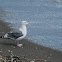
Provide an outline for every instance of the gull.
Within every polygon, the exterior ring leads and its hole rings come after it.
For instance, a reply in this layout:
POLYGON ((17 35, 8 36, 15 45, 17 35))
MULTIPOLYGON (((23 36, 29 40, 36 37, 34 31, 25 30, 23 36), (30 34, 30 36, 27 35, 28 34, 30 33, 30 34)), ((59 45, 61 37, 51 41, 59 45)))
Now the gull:
POLYGON ((7 33, 3 36, 1 37, 3 38, 7 38, 12 39, 17 41, 17 46, 20 47, 23 45, 21 44, 19 44, 19 40, 22 40, 27 34, 27 29, 26 25, 31 25, 26 21, 22 21, 21 24, 21 28, 20 26, 19 30, 17 30, 11 31, 7 33))

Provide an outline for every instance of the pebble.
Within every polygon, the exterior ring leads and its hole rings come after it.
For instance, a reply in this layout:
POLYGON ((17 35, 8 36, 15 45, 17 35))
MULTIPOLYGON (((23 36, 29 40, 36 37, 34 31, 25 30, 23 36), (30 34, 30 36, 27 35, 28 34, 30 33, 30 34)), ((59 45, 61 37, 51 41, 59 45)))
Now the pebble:
POLYGON ((13 48, 15 48, 14 46, 13 48))
POLYGON ((37 47, 34 48, 39 49, 37 47))
POLYGON ((1 55, 0 54, 0 56, 1 56, 1 55))
POLYGON ((29 62, 33 62, 35 61, 31 61, 29 62))
POLYGON ((47 62, 47 60, 44 60, 44 62, 47 62))
POLYGON ((11 52, 9 49, 8 52, 11 52))
POLYGON ((1 50, 2 50, 2 49, 1 48, 1 50))
POLYGON ((49 56, 48 58, 50 58, 49 56))
POLYGON ((2 52, 1 50, 0 53, 2 52))
POLYGON ((15 48, 12 44, 11 46, 14 48, 15 48))
POLYGON ((23 47, 22 48, 23 50, 23 47))
POLYGON ((49 55, 52 56, 52 54, 49 55))

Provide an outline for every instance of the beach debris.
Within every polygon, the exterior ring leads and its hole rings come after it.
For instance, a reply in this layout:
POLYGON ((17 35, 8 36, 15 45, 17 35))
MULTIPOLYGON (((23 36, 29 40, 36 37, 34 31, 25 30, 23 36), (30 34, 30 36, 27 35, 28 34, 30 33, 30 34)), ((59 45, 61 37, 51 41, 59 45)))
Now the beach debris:
POLYGON ((9 52, 12 54, 13 54, 13 51, 9 52))
POLYGON ((29 62, 35 62, 33 60, 29 62))
POLYGON ((9 50, 7 51, 12 55, 13 55, 13 51, 9 50))
POLYGON ((1 57, 3 61, 6 62, 10 61, 11 62, 20 62, 22 60, 33 62, 46 62, 46 60, 44 59, 31 59, 23 57, 21 58, 18 56, 12 54, 8 56, 0 56, 0 59, 1 57))
MULTIPOLYGON (((7 56, 8 55, 2 56, 0 54, 0 57, 2 57, 2 60, 5 62, 9 62, 7 61, 13 62, 17 62, 23 60, 33 62, 46 62, 46 60, 44 59, 32 59, 24 57, 21 57, 20 59, 20 57, 13 54, 13 51, 9 50, 7 51, 11 54, 7 56)), ((48 56, 48 58, 49 58, 49 57, 48 56)))
POLYGON ((29 60, 31 62, 46 62, 46 60, 44 59, 31 59, 23 57, 19 60, 27 60, 28 61, 29 60))
MULTIPOLYGON (((39 61, 32 60, 32 61, 29 62, 43 62, 43 61, 39 61)), ((46 60, 44 61, 45 62, 46 62, 46 60)))
POLYGON ((11 55, 7 56, 0 56, 0 62, 18 62, 19 58, 20 57, 14 56, 16 55, 10 56, 11 55))

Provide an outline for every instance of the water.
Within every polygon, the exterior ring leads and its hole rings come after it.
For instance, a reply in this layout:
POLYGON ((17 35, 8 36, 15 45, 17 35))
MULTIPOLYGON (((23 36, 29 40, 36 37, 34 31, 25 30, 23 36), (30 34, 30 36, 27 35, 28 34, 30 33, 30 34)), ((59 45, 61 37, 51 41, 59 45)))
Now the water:
POLYGON ((57 49, 62 51, 62 0, 51 0, 53 1, 49 0, 0 0, 0 19, 2 19, 6 21, 6 22, 10 22, 11 24, 10 26, 13 28, 19 29, 17 28, 20 27, 20 22, 24 20, 30 23, 31 25, 29 28, 27 25, 28 31, 28 33, 26 37, 27 38, 40 45, 41 45, 52 48, 57 49))

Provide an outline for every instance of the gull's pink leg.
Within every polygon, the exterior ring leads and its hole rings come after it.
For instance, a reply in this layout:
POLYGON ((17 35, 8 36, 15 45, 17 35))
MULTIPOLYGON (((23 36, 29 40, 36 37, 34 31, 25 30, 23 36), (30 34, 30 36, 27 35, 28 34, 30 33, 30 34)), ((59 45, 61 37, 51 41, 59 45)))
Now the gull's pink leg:
POLYGON ((18 47, 19 43, 17 40, 17 45, 18 47))

